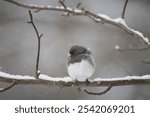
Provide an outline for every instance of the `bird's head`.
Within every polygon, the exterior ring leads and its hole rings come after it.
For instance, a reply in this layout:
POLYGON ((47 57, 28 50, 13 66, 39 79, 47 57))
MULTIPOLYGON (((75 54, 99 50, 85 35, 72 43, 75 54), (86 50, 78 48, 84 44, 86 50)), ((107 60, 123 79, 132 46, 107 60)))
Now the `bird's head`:
POLYGON ((69 52, 70 57, 71 56, 74 56, 84 54, 91 54, 91 52, 89 48, 88 49, 82 46, 76 45, 74 46, 72 46, 69 52))

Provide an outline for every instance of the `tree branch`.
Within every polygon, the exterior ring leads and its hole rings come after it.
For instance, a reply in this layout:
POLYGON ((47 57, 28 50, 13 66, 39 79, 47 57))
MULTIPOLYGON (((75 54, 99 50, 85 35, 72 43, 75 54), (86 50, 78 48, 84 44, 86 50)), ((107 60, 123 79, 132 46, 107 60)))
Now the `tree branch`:
POLYGON ((125 16, 126 7, 127 7, 128 0, 126 0, 123 8, 122 15, 121 16, 123 20, 125 16))
MULTIPOLYGON (((53 7, 49 5, 45 6, 40 5, 28 4, 18 2, 15 0, 2 0, 13 4, 14 4, 21 7, 29 9, 42 10, 48 10, 53 11, 66 12, 70 14, 83 16, 87 16, 93 19, 95 19, 95 22, 103 21, 101 22, 106 23, 117 27, 124 30, 125 31, 129 34, 130 34, 136 38, 141 40, 144 44, 149 45, 150 45, 149 39, 146 37, 140 32, 133 29, 126 25, 125 20, 121 18, 113 19, 106 15, 102 14, 97 14, 90 12, 91 11, 81 9, 81 10, 77 8, 74 9, 66 6, 66 8, 63 7, 65 6, 59 6, 53 7)), ((125 15, 126 4, 124 7, 124 13, 125 15)), ((127 2, 126 3, 127 5, 127 2)))
POLYGON ((150 48, 149 44, 148 46, 139 48, 126 48, 122 49, 119 47, 115 49, 121 52, 132 51, 145 51, 150 49, 150 48))
POLYGON ((34 77, 30 76, 12 75, 7 73, 1 72, 0 73, 0 81, 3 82, 8 83, 12 83, 14 80, 18 83, 16 84, 27 85, 44 85, 48 85, 50 87, 83 87, 101 87, 108 86, 106 87, 113 86, 111 87, 119 86, 136 85, 150 85, 150 75, 140 76, 128 76, 120 78, 96 78, 93 80, 89 82, 76 82, 69 77, 64 77, 60 78, 52 77, 42 74, 39 75, 39 79, 37 81, 34 77))
POLYGON ((75 15, 81 15, 82 13, 82 11, 80 10, 75 9, 73 10, 74 9, 67 7, 65 10, 64 6, 58 6, 54 7, 50 5, 44 6, 40 5, 42 6, 34 4, 29 4, 21 3, 15 0, 2 0, 16 5, 17 5, 17 6, 29 9, 40 10, 46 10, 55 11, 68 12, 75 15))
POLYGON ((39 64, 40 52, 41 38, 43 35, 44 34, 39 34, 39 33, 34 23, 33 17, 31 11, 29 10, 30 21, 28 22, 26 22, 32 24, 33 27, 37 36, 38 42, 38 49, 37 53, 36 66, 36 70, 35 77, 38 79, 40 73, 39 68, 39 64))
POLYGON ((4 92, 10 89, 16 85, 18 83, 14 80, 11 85, 5 88, 0 88, 0 93, 4 92))
POLYGON ((103 14, 98 14, 98 15, 91 12, 87 10, 83 10, 85 11, 85 15, 88 16, 95 18, 95 21, 100 20, 104 23, 107 23, 115 26, 119 28, 124 30, 125 31, 129 34, 135 37, 136 38, 141 40, 144 44, 149 45, 150 45, 149 39, 147 37, 143 37, 145 36, 140 32, 133 29, 128 26, 127 25, 125 22, 125 20, 121 18, 112 19, 108 16, 103 14))

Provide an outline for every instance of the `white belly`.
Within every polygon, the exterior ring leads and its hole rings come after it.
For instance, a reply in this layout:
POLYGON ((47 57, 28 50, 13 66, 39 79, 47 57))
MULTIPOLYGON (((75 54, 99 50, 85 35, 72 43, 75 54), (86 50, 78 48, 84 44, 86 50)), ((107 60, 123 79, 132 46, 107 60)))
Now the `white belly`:
POLYGON ((87 79, 92 75, 94 71, 94 67, 90 64, 89 63, 88 61, 84 60, 80 61, 82 62, 73 63, 75 64, 70 64, 67 69, 68 69, 68 73, 71 78, 76 79, 79 81, 86 81, 86 79, 87 79))

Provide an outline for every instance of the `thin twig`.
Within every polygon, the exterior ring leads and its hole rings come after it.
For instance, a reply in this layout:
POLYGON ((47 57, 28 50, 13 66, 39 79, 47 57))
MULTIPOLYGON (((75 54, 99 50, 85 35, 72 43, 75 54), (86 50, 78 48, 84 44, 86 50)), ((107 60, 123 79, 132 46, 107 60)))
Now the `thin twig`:
POLYGON ((78 4, 77 2, 76 8, 79 9, 81 5, 81 2, 79 2, 78 4))
POLYGON ((102 95, 108 92, 109 91, 111 91, 109 90, 113 87, 112 86, 108 86, 110 87, 107 87, 107 89, 101 92, 95 93, 97 92, 91 92, 85 89, 84 90, 87 94, 92 95, 99 95, 97 96, 102 95))
POLYGON ((67 9, 67 8, 64 2, 66 1, 63 0, 59 0, 59 3, 65 8, 63 9, 67 9))
MULTIPOLYGON (((49 5, 45 6, 41 5, 40 7, 40 5, 30 4, 21 3, 15 0, 2 0, 13 4, 14 4, 21 7, 29 9, 42 10, 48 10, 53 11, 66 12, 68 14, 76 15, 87 16, 91 18, 92 16, 93 20, 95 17, 96 22, 100 20, 102 20, 103 23, 105 23, 116 26, 117 27, 124 30, 125 31, 129 34, 130 34, 136 38, 139 39, 145 43, 143 44, 149 45, 150 43, 148 38, 146 37, 141 33, 140 34, 136 32, 139 32, 131 28, 126 25, 123 24, 119 22, 119 23, 114 21, 114 19, 109 18, 111 19, 109 19, 105 17, 101 16, 98 14, 93 13, 87 10, 75 9, 71 8, 66 6, 66 9, 63 7, 58 6, 54 7, 49 5)), ((126 6, 125 7, 126 9, 126 6)))
POLYGON ((97 19, 94 17, 90 15, 87 16, 91 19, 96 23, 99 23, 104 24, 104 23, 101 19, 97 19))
POLYGON ((41 38, 43 35, 44 34, 39 34, 38 29, 36 27, 34 23, 33 17, 31 11, 29 10, 30 21, 26 23, 31 23, 34 29, 37 36, 38 42, 38 49, 36 63, 36 70, 35 77, 38 79, 39 74, 40 76, 39 65, 40 51, 41 39, 41 38))
POLYGON ((122 19, 124 19, 126 10, 127 5, 128 1, 129 0, 126 0, 124 5, 123 10, 121 15, 122 19))
MULTIPOLYGON (((59 2, 64 8, 65 9, 67 10, 67 6, 65 4, 65 0, 59 0, 59 2)), ((70 14, 70 12, 65 12, 61 15, 64 16, 69 16, 70 14)))
POLYGON ((138 48, 131 48, 119 49, 121 48, 117 49, 117 50, 121 52, 132 51, 146 51, 150 49, 150 46, 146 46, 148 47, 138 48))
POLYGON ((16 85, 18 83, 14 80, 11 85, 5 88, 2 88, 0 89, 0 93, 4 92, 10 89, 16 85))
POLYGON ((37 13, 41 11, 42 10, 38 9, 33 12, 37 13))

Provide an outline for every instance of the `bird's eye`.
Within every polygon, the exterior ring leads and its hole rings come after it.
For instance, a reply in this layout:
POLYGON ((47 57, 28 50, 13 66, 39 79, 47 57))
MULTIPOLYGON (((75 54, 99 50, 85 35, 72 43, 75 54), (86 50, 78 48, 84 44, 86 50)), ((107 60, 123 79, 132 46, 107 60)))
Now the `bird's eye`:
POLYGON ((73 52, 72 51, 69 52, 72 56, 73 52))
POLYGON ((71 49, 69 53, 71 54, 69 55, 74 55, 75 54, 75 50, 71 49))

